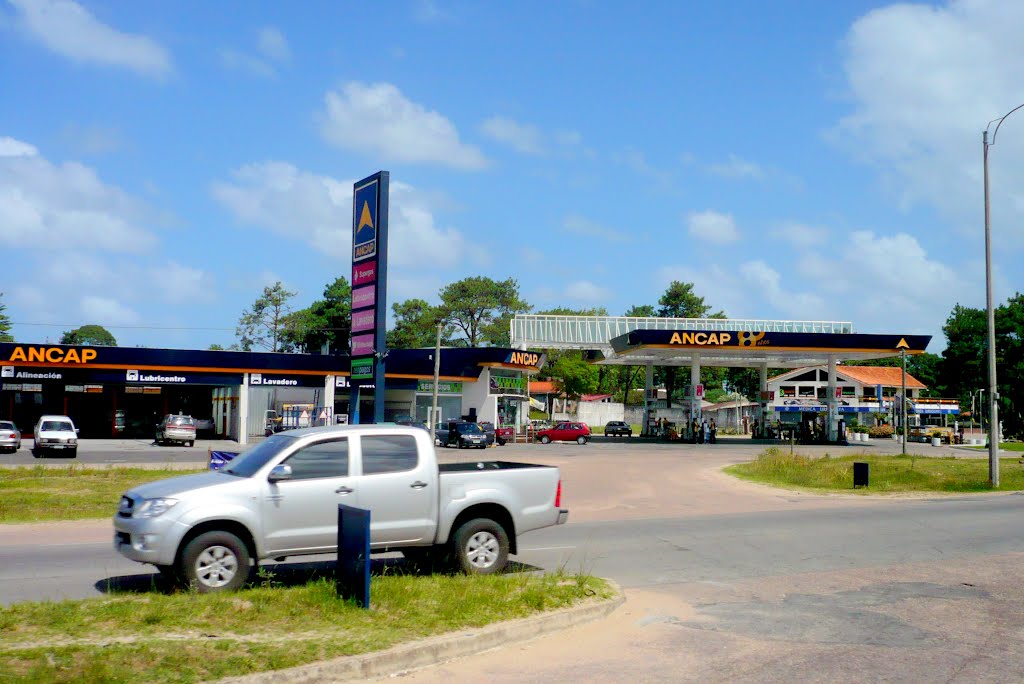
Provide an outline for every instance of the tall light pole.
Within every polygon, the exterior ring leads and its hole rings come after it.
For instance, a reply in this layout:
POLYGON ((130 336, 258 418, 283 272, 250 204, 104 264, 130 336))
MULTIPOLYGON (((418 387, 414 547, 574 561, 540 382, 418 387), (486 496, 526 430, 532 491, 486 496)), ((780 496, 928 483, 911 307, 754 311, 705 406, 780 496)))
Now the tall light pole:
POLYGON ((989 148, 995 144, 998 131, 1005 119, 1024 106, 1022 103, 1001 117, 990 121, 983 132, 983 167, 986 288, 989 400, 989 459, 990 485, 994 488, 999 486, 998 437, 998 394, 996 372, 996 360, 991 248, 990 202, 989 193, 989 167, 988 162, 989 148), (996 124, 990 142, 988 135, 992 124, 996 124))
POLYGON ((901 347, 900 352, 902 366, 901 383, 901 399, 900 403, 901 407, 902 445, 902 455, 906 457, 906 445, 908 432, 907 423, 907 417, 906 406, 907 402, 906 397, 907 392, 906 387, 906 349, 901 347))

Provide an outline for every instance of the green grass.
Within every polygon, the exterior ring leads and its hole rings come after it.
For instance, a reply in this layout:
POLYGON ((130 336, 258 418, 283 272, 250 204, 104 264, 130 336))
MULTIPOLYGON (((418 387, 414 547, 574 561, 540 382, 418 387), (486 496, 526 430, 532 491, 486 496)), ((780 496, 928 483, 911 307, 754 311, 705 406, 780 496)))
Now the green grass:
MULTIPOLYGON (((1002 450, 1016 452, 1024 452, 1024 443, 1020 442, 1000 442, 999 449, 1002 450)), ((968 447, 974 449, 988 451, 988 445, 977 445, 968 447)))
POLYGON ((586 575, 516 573, 496 576, 386 575, 373 577, 370 611, 336 598, 333 582, 323 579, 293 588, 259 586, 235 593, 204 595, 192 593, 122 593, 99 599, 15 604, 0 610, 0 679, 5 682, 191 682, 284 668, 331 658, 386 649, 397 644, 460 629, 472 628, 569 606, 591 598, 611 598, 615 592, 605 581, 586 575))
MULTIPOLYGON (((758 456, 754 461, 727 467, 724 471, 742 479, 788 488, 821 491, 854 491, 865 494, 885 492, 976 492, 993 491, 988 482, 988 459, 938 458, 909 455, 886 456, 858 454, 836 458, 829 457, 817 458, 790 454, 776 448, 770 448, 758 456), (852 489, 854 461, 870 463, 870 484, 868 488, 852 489)), ((997 491, 1015 491, 1024 489, 1024 464, 1019 463, 1017 458, 1001 458, 1000 463, 1000 485, 997 491)))
POLYGON ((0 523, 13 523, 87 519, 109 517, 115 514, 120 497, 125 491, 138 484, 164 478, 202 471, 166 470, 152 470, 137 468, 115 468, 105 469, 76 466, 62 467, 38 466, 0 469, 0 523))

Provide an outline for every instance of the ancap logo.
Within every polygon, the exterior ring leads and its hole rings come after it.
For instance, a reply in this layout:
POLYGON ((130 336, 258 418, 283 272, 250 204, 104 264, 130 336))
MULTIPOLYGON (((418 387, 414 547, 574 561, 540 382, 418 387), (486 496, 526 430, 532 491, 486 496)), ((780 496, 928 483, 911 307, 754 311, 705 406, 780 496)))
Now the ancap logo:
POLYGON ((739 346, 750 347, 757 346, 757 344, 761 339, 765 337, 765 332, 754 333, 754 332, 745 331, 739 333, 739 346))
POLYGON ((531 353, 518 351, 514 351, 510 355, 508 363, 517 365, 536 366, 540 360, 540 355, 536 353, 531 353))
POLYGON ((64 349, 57 347, 16 347, 8 360, 12 362, 18 361, 27 362, 50 363, 88 363, 96 359, 98 352, 94 349, 64 349))
POLYGON ((727 345, 732 339, 732 334, 727 332, 716 333, 698 332, 674 332, 671 337, 669 343, 681 345, 696 345, 700 346, 709 345, 727 345))

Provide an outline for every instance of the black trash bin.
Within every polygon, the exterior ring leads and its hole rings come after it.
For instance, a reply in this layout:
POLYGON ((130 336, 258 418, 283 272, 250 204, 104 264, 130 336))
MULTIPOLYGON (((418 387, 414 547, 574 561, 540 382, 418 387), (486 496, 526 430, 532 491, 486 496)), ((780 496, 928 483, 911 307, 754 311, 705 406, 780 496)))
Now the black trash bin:
POLYGON ((861 486, 865 487, 869 487, 869 464, 865 462, 853 462, 853 484, 854 488, 861 486))

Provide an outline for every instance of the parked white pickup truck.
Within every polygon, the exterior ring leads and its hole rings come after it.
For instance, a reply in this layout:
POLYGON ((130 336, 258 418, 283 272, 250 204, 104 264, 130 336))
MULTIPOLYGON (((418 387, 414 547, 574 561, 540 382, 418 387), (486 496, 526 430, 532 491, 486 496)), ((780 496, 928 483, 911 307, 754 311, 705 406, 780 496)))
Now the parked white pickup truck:
POLYGON ((304 555, 337 553, 338 503, 371 510, 371 550, 376 551, 401 550, 409 557, 437 554, 450 557, 463 572, 487 574, 500 571, 517 548, 518 534, 566 522, 569 512, 561 508, 561 480, 557 467, 497 461, 439 465, 429 433, 419 428, 391 425, 341 425, 297 430, 272 435, 234 459, 223 470, 171 478, 138 486, 123 494, 114 521, 114 548, 128 559, 156 565, 165 576, 184 581, 201 592, 238 589, 259 561, 304 555))

